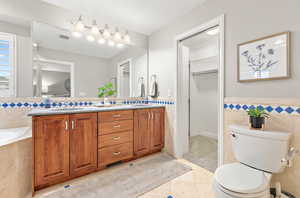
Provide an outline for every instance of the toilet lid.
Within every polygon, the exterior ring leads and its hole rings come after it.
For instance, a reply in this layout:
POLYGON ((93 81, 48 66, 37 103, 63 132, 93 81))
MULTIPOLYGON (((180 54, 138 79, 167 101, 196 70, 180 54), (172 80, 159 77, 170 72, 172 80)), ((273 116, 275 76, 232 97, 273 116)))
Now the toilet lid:
POLYGON ((269 183, 269 179, 263 171, 257 170, 255 169, 239 163, 233 163, 231 164, 227 164, 220 167, 216 170, 215 174, 215 178, 218 183, 223 187, 231 191, 239 193, 257 193, 263 191, 267 188, 269 183))

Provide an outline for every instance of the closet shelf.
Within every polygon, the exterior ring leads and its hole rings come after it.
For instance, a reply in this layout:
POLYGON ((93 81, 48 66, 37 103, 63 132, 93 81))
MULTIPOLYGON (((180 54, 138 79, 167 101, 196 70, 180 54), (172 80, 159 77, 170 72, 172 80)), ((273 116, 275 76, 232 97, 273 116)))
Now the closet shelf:
POLYGON ((215 73, 219 72, 218 71, 218 69, 216 68, 209 68, 211 69, 199 70, 190 72, 192 73, 192 75, 204 74, 215 73))
POLYGON ((213 55, 215 56, 211 56, 195 59, 190 59, 190 62, 206 62, 217 61, 218 59, 218 55, 213 55))

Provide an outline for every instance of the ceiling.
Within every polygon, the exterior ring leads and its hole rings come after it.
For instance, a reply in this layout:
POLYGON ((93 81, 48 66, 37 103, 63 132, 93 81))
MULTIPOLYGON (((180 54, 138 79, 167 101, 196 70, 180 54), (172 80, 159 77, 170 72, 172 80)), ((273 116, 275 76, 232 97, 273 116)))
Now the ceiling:
POLYGON ((148 35, 158 30, 171 22, 177 18, 184 15, 204 2, 206 0, 83 0, 41 0, 43 1, 76 12, 85 16, 92 17, 97 20, 98 24, 106 23, 140 33, 148 35))
POLYGON ((50 49, 79 54, 83 55, 96 57, 101 58, 111 58, 119 53, 124 50, 128 48, 128 47, 119 48, 115 47, 110 47, 105 44, 101 45, 96 42, 91 43, 84 38, 79 38, 79 39, 72 37, 70 32, 66 30, 61 29, 45 24, 34 21, 32 29, 32 36, 33 42, 38 44, 38 46, 50 49), (68 36, 69 38, 68 40, 60 38, 60 35, 68 36))

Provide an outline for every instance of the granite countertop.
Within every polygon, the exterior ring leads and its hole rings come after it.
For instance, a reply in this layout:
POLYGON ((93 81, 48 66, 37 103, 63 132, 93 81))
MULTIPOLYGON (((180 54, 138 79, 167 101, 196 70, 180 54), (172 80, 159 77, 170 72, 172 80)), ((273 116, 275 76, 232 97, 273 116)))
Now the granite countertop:
POLYGON ((36 116, 49 115, 68 114, 80 113, 99 112, 106 111, 123 110, 138 109, 153 108, 157 108, 166 107, 163 105, 154 105, 150 104, 136 105, 132 104, 134 105, 118 105, 106 106, 98 107, 94 106, 84 107, 71 107, 51 108, 40 108, 31 110, 27 115, 30 116, 36 116))

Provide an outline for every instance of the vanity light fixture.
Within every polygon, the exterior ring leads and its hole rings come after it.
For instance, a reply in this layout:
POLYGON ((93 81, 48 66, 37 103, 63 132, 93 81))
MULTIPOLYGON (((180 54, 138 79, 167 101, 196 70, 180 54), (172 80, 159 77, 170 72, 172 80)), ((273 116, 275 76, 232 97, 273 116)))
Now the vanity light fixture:
POLYGON ((95 37, 91 35, 87 35, 86 38, 89 42, 94 42, 95 41, 95 37))
POLYGON ((101 44, 105 44, 106 42, 106 41, 101 35, 98 40, 98 43, 101 44))
POLYGON ((110 33, 108 25, 106 24, 103 31, 103 35, 105 38, 109 38, 111 35, 111 33, 110 33))
POLYGON ((77 38, 81 38, 83 35, 89 42, 93 42, 97 40, 98 43, 101 44, 107 43, 110 47, 116 46, 119 48, 125 47, 125 43, 127 45, 131 44, 131 38, 130 38, 128 30, 125 32, 121 32, 118 27, 116 27, 114 32, 109 28, 108 24, 105 24, 104 28, 102 29, 98 27, 96 20, 93 20, 92 24, 88 25, 84 24, 82 15, 80 16, 76 22, 72 23, 72 29, 71 33, 73 37, 77 38))
POLYGON ((128 45, 131 41, 131 39, 129 35, 129 34, 127 29, 125 36, 124 35, 124 40, 128 45))
POLYGON ((115 42, 112 40, 108 40, 108 45, 111 47, 115 46, 115 42))
POLYGON ((100 31, 99 33, 99 28, 97 26, 96 20, 94 20, 91 28, 91 33, 94 35, 99 35, 100 31))
POLYGON ((116 28, 116 30, 114 34, 114 37, 116 41, 120 41, 122 38, 122 37, 120 33, 118 28, 116 28))

